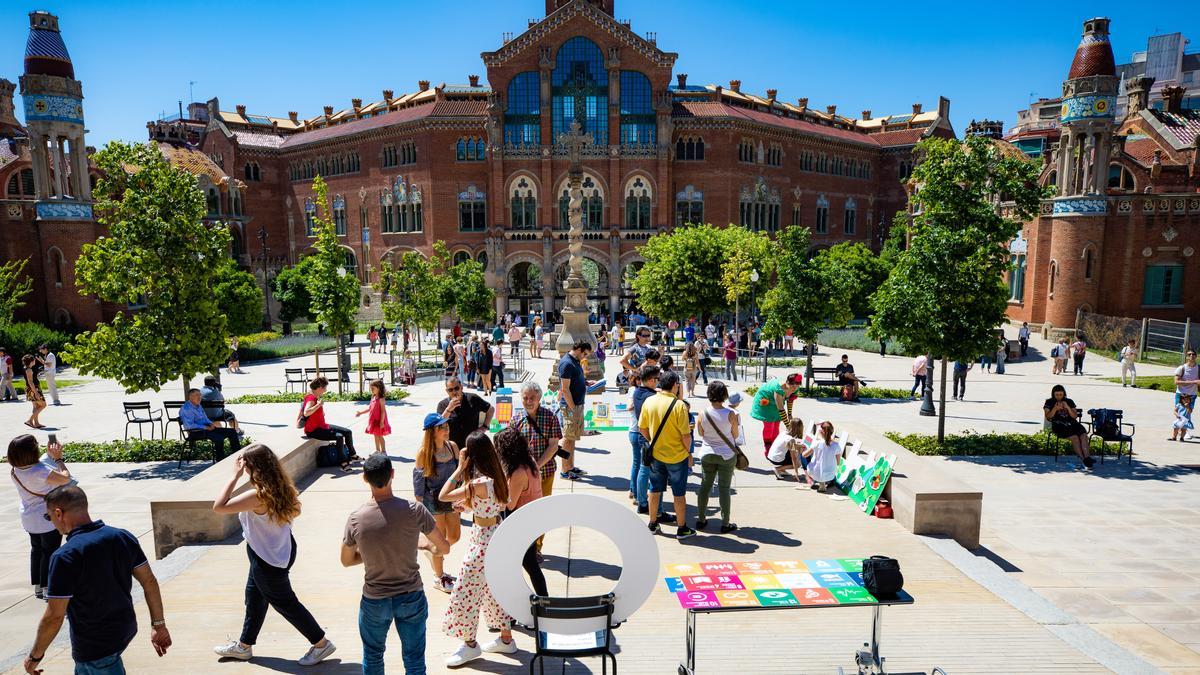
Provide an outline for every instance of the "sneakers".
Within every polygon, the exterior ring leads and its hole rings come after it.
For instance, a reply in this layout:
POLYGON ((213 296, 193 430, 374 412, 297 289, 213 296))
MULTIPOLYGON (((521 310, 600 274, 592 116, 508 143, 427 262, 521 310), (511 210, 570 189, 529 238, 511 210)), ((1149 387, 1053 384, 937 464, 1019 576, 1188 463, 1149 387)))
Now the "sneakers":
POLYGON ((446 659, 445 664, 447 667, 454 668, 464 665, 469 662, 481 657, 482 651, 478 645, 472 647, 463 642, 459 647, 451 656, 446 659))
POLYGON ((1095 459, 1089 456, 1089 457, 1084 458, 1083 463, 1087 469, 1092 469, 1095 463, 1095 459))
POLYGON ((648 506, 639 505, 636 510, 637 514, 642 515, 648 515, 649 511, 648 506))
POLYGON ((580 479, 580 476, 575 473, 563 471, 559 473, 560 478, 567 480, 575 481, 580 479))
POLYGON ((657 522, 648 523, 648 529, 651 534, 658 534, 661 532, 661 528, 657 522))
POLYGON ((332 654, 337 649, 332 641, 326 639, 326 643, 324 647, 313 646, 298 661, 299 665, 304 666, 312 666, 317 664, 332 654))
POLYGON ((35 585, 34 590, 34 594, 37 599, 44 599, 44 587, 39 585, 35 585))
POLYGON ((448 574, 444 574, 439 578, 435 580, 434 588, 442 592, 447 594, 451 593, 454 587, 455 578, 448 574))
POLYGON ((696 525, 697 529, 704 529, 708 523, 707 519, 702 518, 698 519, 696 525))
POLYGON ((677 528, 676 538, 682 540, 696 535, 697 533, 695 530, 688 527, 685 525, 677 528))
POLYGON ((738 528, 737 524, 733 523, 729 523, 727 524, 723 524, 720 528, 720 532, 723 534, 727 534, 731 532, 736 531, 738 528))
POLYGON ((214 647, 213 650, 219 657, 246 661, 252 658, 252 647, 248 646, 243 648, 237 640, 232 640, 229 644, 214 647))
POLYGON ((496 653, 509 654, 516 653, 518 649, 514 639, 506 643, 501 638, 497 637, 496 639, 482 646, 482 651, 490 653, 496 653))
POLYGON ((567 473, 571 473, 577 476, 582 476, 587 475, 587 472, 577 467, 573 467, 573 468, 567 471, 567 473))
POLYGON ((660 512, 657 521, 660 525, 673 525, 677 524, 677 517, 673 514, 666 514, 660 512))

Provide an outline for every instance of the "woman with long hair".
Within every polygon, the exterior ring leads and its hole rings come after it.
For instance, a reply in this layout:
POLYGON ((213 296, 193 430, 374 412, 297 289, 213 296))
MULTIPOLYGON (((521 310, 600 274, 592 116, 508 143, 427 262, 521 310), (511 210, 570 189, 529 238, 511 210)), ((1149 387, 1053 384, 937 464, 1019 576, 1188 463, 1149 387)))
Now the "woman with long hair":
POLYGON ((246 661, 252 657, 252 650, 265 619, 268 607, 272 607, 305 637, 312 646, 297 662, 303 666, 315 665, 333 653, 336 648, 312 615, 299 601, 290 585, 289 572, 296 559, 297 547, 292 531, 292 522, 300 515, 301 507, 297 490, 273 451, 260 443, 247 447, 235 461, 235 472, 213 503, 214 513, 238 515, 246 542, 250 566, 245 591, 246 610, 240 639, 213 648, 220 657, 246 661), (233 491, 244 472, 252 488, 233 498, 233 491))
POLYGON ((689 342, 686 347, 683 356, 687 398, 695 397, 695 390, 700 368, 700 359, 699 352, 694 342, 689 342))
POLYGON ((463 510, 472 511, 474 524, 468 549, 463 560, 460 575, 455 584, 443 622, 443 630, 449 636, 462 640, 463 644, 445 661, 448 668, 461 666, 481 656, 483 651, 498 653, 515 653, 517 648, 511 634, 511 619, 498 604, 491 592, 484 575, 485 557, 488 545, 499 524, 509 499, 507 479, 492 442, 485 431, 476 430, 467 437, 466 446, 460 451, 458 468, 440 491, 439 499, 449 502, 463 501, 463 510), (481 647, 476 641, 481 608, 489 627, 499 629, 500 637, 481 647))
MULTIPOLYGON (((435 413, 429 413, 424 420, 424 434, 422 444, 417 454, 413 475, 414 495, 434 516, 436 529, 445 537, 450 546, 458 541, 461 533, 460 518, 452 503, 438 498, 443 487, 458 468, 459 447, 449 439, 449 428, 447 419, 435 413)), ((455 578, 444 571, 444 555, 431 553, 431 563, 434 573, 436 589, 448 594, 453 590, 455 578)))
POLYGON ((23 434, 12 439, 8 445, 7 457, 10 468, 10 476, 16 488, 19 501, 18 510, 22 527, 29 535, 31 545, 30 564, 31 581, 36 599, 43 599, 45 589, 48 585, 48 573, 51 554, 61 546, 62 536, 48 518, 45 495, 55 488, 69 483, 73 480, 63 460, 62 445, 56 442, 47 445, 46 454, 39 457, 39 446, 35 436, 23 434))
MULTIPOLYGON (((539 469, 530 452, 528 442, 524 435, 515 428, 508 428, 495 435, 495 445, 507 478, 508 495, 507 512, 511 513, 523 506, 543 496, 539 469)), ((522 566, 529 576, 534 591, 541 596, 549 596, 545 577, 537 561, 536 545, 531 543, 522 560, 522 566)))
POLYGON ((1050 426, 1050 430, 1055 436, 1069 441, 1074 451, 1080 458, 1085 467, 1091 469, 1096 461, 1090 456, 1087 430, 1078 420, 1079 413, 1073 400, 1067 397, 1065 389, 1062 385, 1053 385, 1050 398, 1044 402, 1044 418, 1050 426))
POLYGON ((26 399, 32 405, 31 417, 24 423, 28 427, 41 430, 45 426, 39 423, 39 415, 47 405, 38 381, 35 357, 27 354, 22 357, 22 363, 24 370, 25 389, 26 399))

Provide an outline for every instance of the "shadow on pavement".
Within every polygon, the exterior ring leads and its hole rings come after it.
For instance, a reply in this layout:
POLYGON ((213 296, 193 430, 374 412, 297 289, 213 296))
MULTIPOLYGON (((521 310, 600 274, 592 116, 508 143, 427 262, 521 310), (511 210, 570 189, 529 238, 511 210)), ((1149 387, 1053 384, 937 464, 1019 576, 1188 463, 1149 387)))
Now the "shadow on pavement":
MULTIPOLYGON (((345 662, 338 658, 328 659, 314 666, 301 666, 296 661, 275 657, 257 656, 252 660, 255 666, 276 672, 287 673, 307 673, 322 674, 327 673, 362 674, 362 664, 355 662, 345 662)), ((234 659, 225 659, 220 662, 232 662, 234 659)))
MULTIPOLYGON (((1072 454, 1062 456, 1056 464, 1053 457, 1013 455, 1003 456, 959 456, 945 457, 947 461, 970 463, 1008 469, 1016 473, 1044 474, 1063 473, 1072 473, 1080 470, 1080 465, 1076 457, 1072 454)), ((1194 471, 1182 465, 1158 465, 1142 463, 1135 460, 1132 464, 1127 464, 1124 456, 1119 463, 1111 453, 1101 465, 1098 459, 1090 474, 1098 478, 1116 480, 1157 481, 1179 482, 1181 477, 1193 475, 1194 471)))
MULTIPOLYGON (((759 549, 757 544, 740 541, 729 535, 712 535, 702 531, 699 535, 676 542, 682 546, 696 547, 734 554, 752 554, 759 549)), ((740 528, 737 532, 741 532, 740 528)))
POLYGON ((137 467, 123 472, 108 474, 104 478, 131 480, 161 479, 166 480, 186 480, 202 472, 212 465, 206 461, 187 462, 182 466, 177 466, 177 461, 171 460, 137 467))
MULTIPOLYGON (((980 547, 974 550, 970 551, 973 555, 987 559, 994 563, 1003 571, 1007 573, 1016 573, 1023 572, 1023 570, 986 547, 981 545, 980 547)), ((940 538, 951 539, 948 537, 938 537, 940 538)))

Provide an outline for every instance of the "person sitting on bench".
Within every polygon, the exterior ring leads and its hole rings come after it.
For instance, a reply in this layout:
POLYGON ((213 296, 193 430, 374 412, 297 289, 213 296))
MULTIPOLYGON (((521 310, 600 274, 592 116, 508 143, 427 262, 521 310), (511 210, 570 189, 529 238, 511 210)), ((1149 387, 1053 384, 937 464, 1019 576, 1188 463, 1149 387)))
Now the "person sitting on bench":
POLYGON ((201 389, 193 388, 187 392, 187 402, 180 408, 179 415, 180 424, 190 440, 208 440, 212 442, 214 450, 214 462, 225 456, 224 445, 227 439, 231 445, 230 452, 239 450, 239 433, 232 428, 220 427, 209 418, 201 404, 201 389))
POLYGON ((848 355, 844 354, 841 357, 841 362, 835 369, 835 373, 842 388, 842 400, 849 401, 857 401, 860 386, 860 382, 855 374, 854 367, 849 362, 848 355))

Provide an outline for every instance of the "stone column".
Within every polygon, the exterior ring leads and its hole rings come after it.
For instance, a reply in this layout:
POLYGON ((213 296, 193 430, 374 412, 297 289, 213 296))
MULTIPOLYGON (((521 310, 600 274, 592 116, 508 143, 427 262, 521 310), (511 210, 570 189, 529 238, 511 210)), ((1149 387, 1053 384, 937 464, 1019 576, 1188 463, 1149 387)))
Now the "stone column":
POLYGON ((65 187, 64 178, 65 168, 61 151, 60 140, 56 135, 50 139, 49 147, 49 151, 52 161, 53 173, 54 197, 62 197, 65 193, 65 187))
POLYGON ((83 135, 81 134, 72 138, 70 147, 74 173, 78 179, 76 197, 81 200, 89 201, 92 199, 86 151, 83 135))

